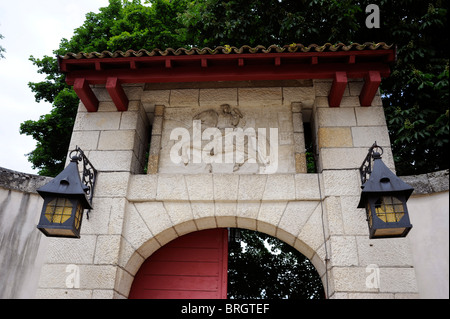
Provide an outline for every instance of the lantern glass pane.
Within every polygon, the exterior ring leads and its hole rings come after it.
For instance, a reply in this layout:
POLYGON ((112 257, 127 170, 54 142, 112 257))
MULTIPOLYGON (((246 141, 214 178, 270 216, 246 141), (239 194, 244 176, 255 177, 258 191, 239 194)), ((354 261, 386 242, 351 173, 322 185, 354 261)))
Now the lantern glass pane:
POLYGON ((65 198, 56 198, 48 203, 45 212, 45 216, 49 222, 54 223, 59 223, 61 224, 67 221, 71 217, 72 211, 72 204, 70 200, 65 198))
POLYGON ((75 228, 78 230, 80 227, 82 218, 83 208, 79 202, 77 203, 77 207, 75 215, 75 228))
POLYGON ((74 237, 74 233, 72 229, 64 229, 56 228, 58 229, 50 228, 45 228, 45 230, 50 236, 67 237, 74 237))
POLYGON ((367 202, 366 207, 367 214, 369 226, 369 228, 372 228, 373 222, 371 208, 371 206, 369 202, 367 202))
POLYGON ((378 199, 375 203, 375 209, 377 217, 381 219, 384 223, 390 223, 399 222, 405 214, 403 204, 398 198, 390 196, 385 196, 378 199))

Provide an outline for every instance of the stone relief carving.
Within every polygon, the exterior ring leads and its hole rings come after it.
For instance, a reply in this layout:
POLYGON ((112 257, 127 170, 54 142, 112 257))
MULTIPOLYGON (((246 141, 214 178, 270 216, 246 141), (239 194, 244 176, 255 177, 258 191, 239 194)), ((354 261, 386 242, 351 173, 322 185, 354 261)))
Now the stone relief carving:
POLYGON ((277 162, 278 148, 273 148, 273 141, 278 141, 277 131, 275 137, 271 136, 269 139, 265 128, 256 130, 254 127, 246 127, 246 122, 243 113, 236 107, 232 107, 227 104, 222 104, 219 111, 212 109, 208 109, 197 114, 192 118, 193 123, 192 127, 193 133, 198 129, 202 140, 207 142, 209 137, 211 140, 206 144, 195 142, 196 136, 193 136, 194 141, 187 140, 181 145, 182 161, 186 167, 192 163, 197 164, 204 163, 206 171, 211 172, 219 170, 217 165, 233 164, 232 172, 236 172, 240 170, 244 164, 256 164, 256 169, 261 173, 265 173, 267 168, 277 162), (205 157, 204 151, 209 151, 209 155, 205 157))

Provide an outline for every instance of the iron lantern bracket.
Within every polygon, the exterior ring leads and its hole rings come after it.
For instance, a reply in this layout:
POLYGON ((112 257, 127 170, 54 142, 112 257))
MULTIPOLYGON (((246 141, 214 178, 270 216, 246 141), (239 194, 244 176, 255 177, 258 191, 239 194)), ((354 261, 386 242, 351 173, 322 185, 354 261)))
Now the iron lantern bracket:
MULTIPOLYGON (((88 198, 89 202, 92 207, 92 202, 97 175, 97 171, 81 149, 77 145, 76 148, 69 153, 69 155, 71 162, 82 162, 83 168, 81 179, 85 193, 88 198)), ((89 214, 92 209, 88 209, 86 217, 89 219, 89 214)))
POLYGON ((383 155, 383 148, 377 145, 376 140, 373 145, 369 148, 368 153, 359 169, 360 172, 361 184, 362 185, 366 184, 365 183, 369 178, 372 172, 373 166, 373 159, 376 158, 381 158, 381 155, 383 155), (374 151, 377 149, 381 150, 379 151, 381 152, 374 151))

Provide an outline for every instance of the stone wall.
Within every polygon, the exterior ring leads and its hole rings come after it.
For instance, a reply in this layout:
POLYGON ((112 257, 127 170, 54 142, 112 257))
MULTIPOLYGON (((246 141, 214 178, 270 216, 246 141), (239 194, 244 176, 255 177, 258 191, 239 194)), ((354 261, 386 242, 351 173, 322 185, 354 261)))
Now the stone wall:
POLYGON ((449 179, 449 171, 445 170, 421 175, 403 177, 403 179, 416 189, 408 203, 408 207, 413 228, 408 236, 412 249, 419 293, 421 298, 428 299, 449 299, 449 179))
POLYGON ((5 169, 0 167, 0 299, 23 298, 34 298, 37 287, 38 281, 46 250, 46 239, 36 227, 43 201, 35 190, 50 180, 47 178, 5 169))
POLYGON ((360 193, 360 181, 358 169, 367 153, 367 149, 376 141, 384 149, 383 160, 393 170, 394 164, 380 96, 376 96, 371 107, 361 107, 358 96, 363 82, 349 80, 340 108, 329 108, 327 97, 331 86, 331 81, 300 82, 293 86, 277 86, 276 82, 266 86, 204 87, 187 88, 140 85, 125 87, 130 104, 127 112, 117 112, 104 87, 93 88, 100 102, 98 112, 90 113, 80 104, 71 141, 71 149, 79 145, 99 172, 93 201, 94 209, 83 223, 81 239, 50 239, 46 262, 39 281, 38 298, 126 298, 136 273, 143 261, 160 247, 181 235, 203 229, 219 227, 240 227, 260 231, 276 237, 290 244, 311 260, 320 275, 329 298, 413 298, 419 295, 409 239, 369 240, 364 210, 357 209, 360 193), (217 167, 174 164, 168 154, 176 141, 169 139, 173 128, 182 127, 191 132, 194 118, 207 122, 212 117, 220 131, 228 125, 257 128, 261 125, 278 129, 278 146, 285 147, 279 163, 279 171, 264 175, 253 167, 226 168, 223 172, 217 167), (306 173, 304 154, 304 138, 302 125, 305 121, 311 124, 319 173, 306 173), (79 286, 68 288, 66 268, 73 264, 79 273, 79 286), (237 124, 222 107, 225 103, 241 115, 237 124), (371 274, 379 274, 380 282, 367 282, 371 274), (148 174, 143 174, 148 150, 148 174))

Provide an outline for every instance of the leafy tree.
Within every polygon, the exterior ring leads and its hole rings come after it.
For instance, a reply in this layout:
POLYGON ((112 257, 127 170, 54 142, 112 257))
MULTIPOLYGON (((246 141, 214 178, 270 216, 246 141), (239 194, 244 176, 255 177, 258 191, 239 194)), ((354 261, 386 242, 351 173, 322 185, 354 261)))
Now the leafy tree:
POLYGON ((237 46, 248 45, 252 46, 261 45, 268 46, 272 44, 284 45, 294 42, 300 42, 304 44, 344 41, 354 41, 355 30, 359 28, 359 24, 364 23, 361 5, 353 1, 319 0, 249 0, 243 1, 202 0, 193 2, 183 17, 187 27, 188 39, 197 45, 212 47, 228 43, 237 46))
MULTIPOLYGON (((183 12, 186 6, 187 0, 150 0, 151 7, 142 5, 140 0, 125 1, 117 0, 110 0, 109 5, 100 9, 98 13, 88 13, 82 26, 76 29, 73 36, 70 40, 62 39, 59 48, 54 51, 54 55, 62 55, 68 52, 89 52, 109 50, 122 50, 174 46, 184 46, 184 35, 183 26, 177 22, 177 16, 179 12, 183 12)), ((30 61, 38 67, 38 72, 46 75, 45 80, 40 82, 30 82, 29 86, 34 93, 37 102, 43 100, 53 104, 53 108, 50 114, 42 115, 38 121, 28 120, 21 124, 20 133, 32 136, 37 142, 36 148, 27 156, 33 167, 39 169, 39 175, 55 176, 64 169, 65 161, 79 101, 72 87, 66 85, 64 75, 58 72, 57 58, 49 56, 38 58, 31 56, 30 61)))
POLYGON ((306 257, 287 244, 275 238, 265 234, 253 231, 241 229, 233 229, 231 233, 240 235, 236 241, 231 241, 229 247, 228 298, 235 299, 324 299, 324 289, 320 278, 314 267, 306 257))
POLYGON ((425 173, 448 168, 449 144, 449 50, 448 37, 442 36, 442 32, 448 28, 447 16, 448 10, 448 1, 425 2, 405 1, 405 8, 397 6, 390 2, 391 7, 387 9, 402 13, 398 18, 390 17, 392 26, 390 35, 385 33, 384 37, 398 46, 398 60, 392 70, 391 76, 383 81, 381 87, 384 96, 383 103, 387 120, 397 171, 400 175, 425 173))
POLYGON ((77 110, 78 102, 78 97, 72 88, 65 84, 64 76, 58 72, 56 58, 46 56, 41 59, 30 58, 31 61, 40 68, 38 72, 46 74, 46 80, 38 83, 29 83, 29 86, 35 94, 35 98, 37 102, 43 100, 53 104, 53 108, 49 114, 43 115, 36 121, 30 120, 26 121, 20 125, 20 133, 30 135, 37 141, 35 149, 29 154, 29 161, 33 164, 33 168, 39 168, 39 174, 47 176, 55 176, 63 170, 66 156, 77 110))

